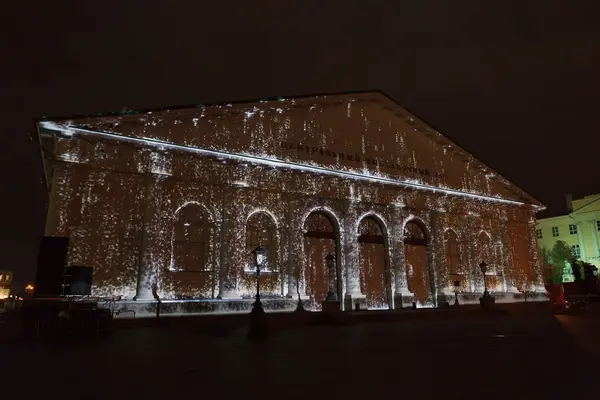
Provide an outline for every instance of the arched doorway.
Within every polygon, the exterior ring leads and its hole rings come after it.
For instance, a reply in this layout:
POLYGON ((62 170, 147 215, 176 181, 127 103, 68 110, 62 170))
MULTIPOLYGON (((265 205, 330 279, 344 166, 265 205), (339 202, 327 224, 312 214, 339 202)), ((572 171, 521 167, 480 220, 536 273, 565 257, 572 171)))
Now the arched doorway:
POLYGON ((210 255, 210 250, 212 247, 212 233, 213 227, 207 214, 202 207, 196 204, 190 204, 180 208, 176 214, 174 226, 172 264, 172 269, 176 271, 186 271, 195 272, 212 270, 212 261, 210 255))
POLYGON ((374 218, 369 216, 362 219, 359 224, 358 231, 359 253, 360 283, 362 293, 366 295, 367 307, 376 309, 379 308, 389 308, 389 283, 387 278, 388 260, 386 256, 385 240, 383 230, 381 224, 374 218))
POLYGON ((278 252, 276 226, 273 219, 269 214, 262 212, 256 212, 249 217, 246 226, 245 254, 243 269, 240 273, 242 278, 240 284, 242 294, 248 296, 255 296, 256 279, 255 272, 256 268, 253 254, 253 250, 259 246, 265 250, 266 260, 261 271, 260 281, 261 285, 261 295, 267 296, 272 295, 280 295, 282 291, 280 275, 280 270, 278 252))
MULTIPOLYGON (((487 264, 486 281, 489 292, 495 292, 502 288, 500 278, 497 273, 497 267, 496 250, 492 245, 491 238, 487 232, 481 231, 477 237, 477 254, 478 256, 477 265, 483 261, 487 264)), ((477 272, 481 278, 481 286, 484 287, 482 274, 478 266, 477 272)))
POLYGON ((326 297, 328 290, 328 270, 325 259, 329 253, 335 256, 336 273, 335 275, 338 298, 341 298, 341 285, 339 285, 340 278, 338 246, 339 236, 333 221, 329 216, 319 210, 310 214, 305 221, 304 228, 304 266, 303 271, 306 284, 306 293, 309 298, 309 308, 316 310, 321 310, 321 303, 326 297))
POLYGON ((169 270, 173 273, 167 281, 176 297, 195 298, 214 297, 214 255, 212 251, 214 247, 214 226, 208 214, 203 207, 193 202, 184 206, 177 211, 174 219, 171 262, 169 270))
POLYGON ((433 281, 428 264, 428 250, 427 252, 428 238, 421 223, 416 220, 411 220, 406 223, 404 230, 404 240, 405 262, 407 274, 408 288, 413 294, 417 303, 422 306, 429 306, 433 305, 433 281))
POLYGON ((445 267, 448 274, 449 280, 447 283, 448 287, 453 291, 457 290, 455 283, 456 281, 460 282, 459 291, 465 291, 468 287, 468 281, 461 266, 461 261, 460 244, 458 238, 458 236, 454 230, 449 229, 444 232, 445 267))

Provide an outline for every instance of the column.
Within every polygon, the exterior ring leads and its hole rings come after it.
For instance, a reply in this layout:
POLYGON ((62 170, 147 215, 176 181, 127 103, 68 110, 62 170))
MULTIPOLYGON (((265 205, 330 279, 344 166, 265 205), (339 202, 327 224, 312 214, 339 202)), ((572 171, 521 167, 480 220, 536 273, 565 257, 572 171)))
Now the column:
POLYGON ((583 226, 582 222, 577 222, 577 233, 580 250, 580 259, 583 261, 587 261, 587 254, 585 246, 585 242, 583 234, 583 226))
POLYGON ((510 243, 508 231, 508 220, 506 216, 502 215, 500 223, 500 233, 502 246, 503 250, 502 253, 502 258, 504 266, 503 270, 504 280, 507 292, 515 294, 519 293, 519 292, 516 286, 513 270, 513 266, 511 265, 510 254, 510 243))
MULTIPOLYGON (((543 268, 539 259, 539 252, 538 243, 535 232, 536 231, 535 220, 533 216, 528 223, 528 234, 530 242, 530 261, 532 264, 532 268, 533 278, 534 282, 532 282, 533 290, 539 293, 547 294, 545 287, 543 276, 543 268)), ((580 231, 578 228, 578 234, 580 231)))
POLYGON ((403 308, 403 304, 411 304, 414 298, 412 294, 408 289, 408 285, 405 265, 404 246, 404 235, 402 229, 404 220, 400 206, 394 205, 391 212, 392 218, 390 222, 390 231, 389 241, 391 250, 390 269, 394 274, 394 294, 393 301, 395 309, 403 308))
POLYGON ((68 208, 68 199, 61 200, 61 195, 63 191, 65 174, 66 173, 64 164, 54 161, 52 163, 53 169, 53 173, 50 184, 50 192, 47 215, 46 217, 45 236, 54 236, 57 232, 59 217, 59 208, 68 208))
POLYGON ((220 230, 221 234, 220 259, 219 282, 219 293, 217 297, 220 299, 241 299, 236 289, 237 277, 237 267, 243 264, 243 250, 245 247, 245 241, 241 236, 241 230, 239 224, 238 208, 235 202, 235 192, 230 189, 226 189, 223 194, 221 216, 222 217, 220 230))
POLYGON ((290 228, 289 233, 288 263, 287 267, 288 275, 288 289, 286 297, 291 298, 298 298, 299 295, 302 300, 309 298, 306 294, 306 285, 302 283, 304 282, 304 273, 302 270, 302 263, 304 236, 304 230, 296 228, 290 228))
POLYGON ((349 202, 344 221, 344 243, 342 243, 345 258, 346 292, 344 298, 344 310, 349 311, 354 310, 354 305, 357 301, 362 308, 366 308, 366 296, 361 292, 360 283, 360 260, 358 238, 358 216, 353 202, 349 202))
POLYGON ((598 241, 598 232, 597 234, 598 228, 597 221, 592 219, 589 223, 592 234, 593 257, 594 257, 596 262, 600 256, 600 249, 598 241))
POLYGON ((293 298, 307 299, 306 291, 306 285, 302 285, 303 279, 302 262, 304 239, 304 234, 303 223, 301 213, 302 207, 296 200, 288 199, 287 221, 288 225, 288 243, 287 278, 288 287, 286 297, 293 298))
POLYGON ((448 297, 452 297, 452 292, 448 286, 449 278, 443 255, 443 230, 440 212, 433 210, 430 217, 431 230, 430 235, 431 235, 427 250, 428 252, 428 265, 430 276, 431 288, 434 304, 438 305, 449 300, 448 297))
POLYGON ((478 256, 477 230, 474 224, 469 224, 469 231, 465 239, 466 239, 465 244, 468 256, 467 273, 469 277, 471 292, 484 292, 484 286, 482 274, 479 265, 482 261, 478 256))
POLYGON ((140 235, 140 247, 138 261, 139 263, 138 268, 136 292, 133 300, 153 300, 152 287, 155 281, 152 265, 152 249, 150 245, 153 241, 152 228, 156 213, 158 198, 161 195, 157 189, 158 181, 156 175, 149 174, 144 177, 144 199, 143 220, 140 235))

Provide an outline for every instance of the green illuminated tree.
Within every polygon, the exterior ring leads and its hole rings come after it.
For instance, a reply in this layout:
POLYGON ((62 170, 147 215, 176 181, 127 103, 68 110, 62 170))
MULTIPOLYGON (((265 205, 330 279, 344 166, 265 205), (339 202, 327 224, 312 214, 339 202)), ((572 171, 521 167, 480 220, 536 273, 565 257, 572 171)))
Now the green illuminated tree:
POLYGON ((545 282, 558 284, 563 282, 563 274, 566 263, 573 263, 575 259, 572 249, 565 241, 558 240, 550 251, 549 249, 543 247, 541 250, 541 254, 544 260, 544 265, 551 266, 545 277, 545 282))

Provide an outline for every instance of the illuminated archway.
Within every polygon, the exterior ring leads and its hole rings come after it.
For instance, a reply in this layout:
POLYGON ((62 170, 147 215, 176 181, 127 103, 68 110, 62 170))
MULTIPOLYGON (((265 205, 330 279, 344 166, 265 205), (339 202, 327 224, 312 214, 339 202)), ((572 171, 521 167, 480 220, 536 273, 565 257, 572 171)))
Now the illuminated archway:
POLYGON ((389 263, 385 241, 386 237, 383 222, 371 214, 361 219, 358 228, 360 279, 361 292, 366 295, 368 308, 389 308, 391 287, 388 281, 388 273, 389 263))
POLYGON ((266 295, 273 294, 280 294, 281 290, 277 229, 275 221, 271 215, 264 212, 256 212, 249 216, 246 224, 245 247, 245 254, 243 271, 240 271, 241 279, 241 284, 243 291, 253 293, 256 284, 255 267, 254 257, 252 252, 259 246, 265 250, 266 260, 262 268, 261 281, 261 292, 266 295))
MULTIPOLYGON (((497 247, 493 246, 491 236, 485 231, 480 231, 477 237, 477 253, 478 257, 477 264, 483 261, 487 264, 486 280, 488 289, 491 292, 500 291, 502 288, 502 277, 498 275, 498 263, 499 259, 497 254, 498 250, 497 247)), ((481 274, 480 270, 478 269, 477 273, 481 274)), ((483 287, 483 282, 480 283, 483 287)))
POLYGON ((304 248, 303 267, 302 269, 306 283, 306 293, 309 298, 310 308, 317 310, 321 310, 321 303, 326 297, 328 290, 328 269, 324 258, 330 253, 335 256, 335 264, 336 272, 335 276, 338 299, 342 299, 342 291, 339 254, 339 231, 334 219, 323 210, 317 210, 309 214, 304 223, 304 248))
POLYGON ((413 294, 417 303, 421 305, 430 305, 434 304, 434 291, 435 289, 433 271, 430 270, 428 248, 430 239, 425 226, 419 219, 410 219, 404 226, 404 241, 405 263, 407 276, 408 288, 413 294))
POLYGON ((215 227, 211 217, 204 207, 196 203, 188 203, 180 208, 175 212, 173 228, 171 261, 169 271, 163 282, 176 298, 199 298, 214 297, 215 270, 214 239, 215 227))
POLYGON ((444 242, 445 262, 444 264, 449 278, 448 287, 455 291, 454 281, 460 281, 460 291, 466 290, 468 282, 467 281, 467 276, 465 276, 461 266, 461 258, 460 245, 458 236, 454 230, 449 229, 444 232, 444 242))
POLYGON ((212 272, 214 264, 211 250, 213 247, 213 233, 214 227, 209 215, 204 208, 195 203, 190 203, 178 209, 175 215, 173 238, 171 270, 180 272, 184 271, 191 272, 212 272))

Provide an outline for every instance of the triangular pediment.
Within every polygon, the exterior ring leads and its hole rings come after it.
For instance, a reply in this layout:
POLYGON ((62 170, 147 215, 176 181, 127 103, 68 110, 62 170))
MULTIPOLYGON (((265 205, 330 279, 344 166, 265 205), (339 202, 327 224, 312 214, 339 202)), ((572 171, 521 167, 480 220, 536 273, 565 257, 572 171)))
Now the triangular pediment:
POLYGON ((577 199, 572 201, 573 206, 574 210, 569 215, 575 216, 581 214, 592 213, 596 213, 600 212, 600 195, 594 195, 592 196, 587 196, 582 199, 577 199))
POLYGON ((117 114, 54 120, 40 124, 44 127, 76 128, 90 132, 102 132, 147 142, 158 146, 162 143, 173 144, 184 148, 201 149, 228 154, 253 157, 258 160, 276 161, 294 166, 303 165, 328 171, 336 171, 363 176, 369 176, 430 188, 435 188, 528 204, 542 208, 540 203, 381 92, 373 91, 353 93, 272 99, 249 102, 229 103, 139 112, 125 112, 117 114))

